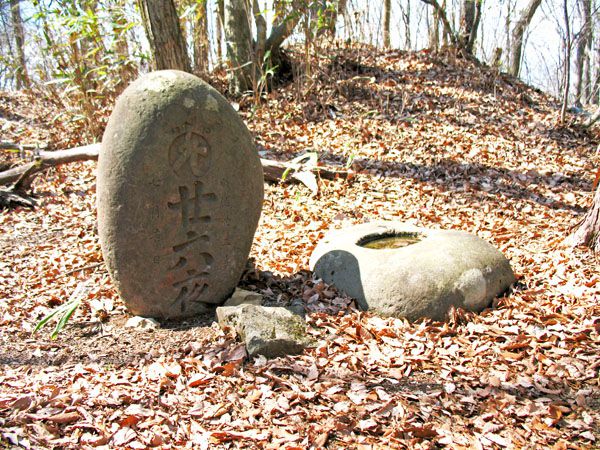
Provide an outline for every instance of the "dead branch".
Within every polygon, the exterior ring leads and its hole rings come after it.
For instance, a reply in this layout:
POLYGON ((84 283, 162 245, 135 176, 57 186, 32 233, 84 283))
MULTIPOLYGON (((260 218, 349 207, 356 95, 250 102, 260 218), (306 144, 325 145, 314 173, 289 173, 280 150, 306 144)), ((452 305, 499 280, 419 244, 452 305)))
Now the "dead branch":
MULTIPOLYGON (((49 151, 40 151, 34 161, 21 166, 16 167, 0 173, 0 185, 5 185, 17 181, 21 176, 27 172, 30 178, 34 178, 38 174, 46 170, 51 167, 55 167, 60 165, 78 161, 97 160, 100 146, 100 144, 92 144, 65 150, 49 151)), ((31 184, 32 180, 27 183, 31 184)))
MULTIPOLYGON (((5 171, 0 173, 0 185, 6 185, 14 183, 9 189, 0 191, 0 207, 7 207, 10 203, 34 207, 35 201, 25 194, 29 191, 33 181, 38 174, 50 168, 74 162, 92 160, 97 160, 101 144, 98 143, 64 150, 50 151, 36 151, 34 160, 28 163, 5 171)), ((319 178, 331 179, 348 177, 348 170, 338 169, 284 162, 267 159, 261 159, 265 182, 282 182, 286 173, 286 181, 302 182, 314 191, 314 183, 307 183, 306 173, 310 173, 319 178)), ((6 143, 2 142, 2 148, 20 148, 17 144, 6 143)), ((21 148, 31 148, 31 146, 21 146, 21 148)))

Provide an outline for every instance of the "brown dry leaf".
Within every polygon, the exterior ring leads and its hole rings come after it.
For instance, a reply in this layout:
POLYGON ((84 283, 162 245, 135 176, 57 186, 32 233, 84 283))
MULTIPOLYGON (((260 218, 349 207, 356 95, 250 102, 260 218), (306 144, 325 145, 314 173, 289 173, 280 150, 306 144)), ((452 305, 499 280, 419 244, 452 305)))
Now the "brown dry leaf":
POLYGON ((136 438, 136 432, 132 429, 128 427, 123 427, 114 434, 111 439, 112 444, 116 446, 123 446, 131 441, 136 438))
POLYGON ((78 412, 68 412, 62 413, 55 414, 45 418, 48 421, 60 424, 66 424, 78 421, 81 417, 78 412))

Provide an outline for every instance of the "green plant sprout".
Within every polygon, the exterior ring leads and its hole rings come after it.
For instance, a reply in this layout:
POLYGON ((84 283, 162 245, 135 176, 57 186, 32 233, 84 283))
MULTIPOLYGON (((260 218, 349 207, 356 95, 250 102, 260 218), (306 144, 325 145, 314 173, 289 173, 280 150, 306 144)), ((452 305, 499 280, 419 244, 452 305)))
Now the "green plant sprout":
POLYGON ((51 339, 55 340, 66 325, 68 321, 81 304, 81 302, 85 293, 86 283, 80 283, 75 290, 68 301, 51 311, 38 322, 32 333, 32 335, 39 331, 43 327, 54 317, 58 317, 58 321, 54 329, 50 335, 51 339))

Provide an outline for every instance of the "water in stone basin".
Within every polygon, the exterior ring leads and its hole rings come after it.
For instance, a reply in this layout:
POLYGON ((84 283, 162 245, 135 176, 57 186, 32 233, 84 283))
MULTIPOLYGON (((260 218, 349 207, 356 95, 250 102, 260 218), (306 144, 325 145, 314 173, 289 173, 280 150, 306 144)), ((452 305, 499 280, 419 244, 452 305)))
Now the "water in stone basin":
POLYGON ((402 233, 404 234, 390 235, 368 236, 358 243, 359 246, 371 249, 392 249, 401 248, 421 241, 421 236, 417 233, 402 233))

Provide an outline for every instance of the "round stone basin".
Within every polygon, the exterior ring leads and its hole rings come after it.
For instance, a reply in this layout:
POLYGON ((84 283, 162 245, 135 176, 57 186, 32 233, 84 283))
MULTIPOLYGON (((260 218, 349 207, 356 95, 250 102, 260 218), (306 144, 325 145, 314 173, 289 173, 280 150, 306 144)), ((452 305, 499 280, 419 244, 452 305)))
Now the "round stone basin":
POLYGON ((355 299, 361 309, 374 311, 379 314, 416 320, 425 316, 435 320, 444 320, 452 306, 477 312, 489 307, 493 299, 507 290, 515 279, 508 260, 490 244, 476 236, 465 232, 423 229, 397 222, 378 222, 352 226, 344 229, 329 232, 317 246, 311 256, 310 267, 318 277, 355 299))
POLYGON ((388 249, 401 248, 419 242, 423 237, 418 233, 406 233, 392 234, 380 234, 370 235, 360 240, 357 244, 362 247, 372 249, 388 249))

